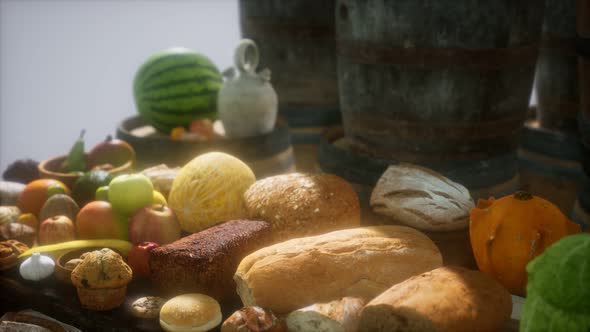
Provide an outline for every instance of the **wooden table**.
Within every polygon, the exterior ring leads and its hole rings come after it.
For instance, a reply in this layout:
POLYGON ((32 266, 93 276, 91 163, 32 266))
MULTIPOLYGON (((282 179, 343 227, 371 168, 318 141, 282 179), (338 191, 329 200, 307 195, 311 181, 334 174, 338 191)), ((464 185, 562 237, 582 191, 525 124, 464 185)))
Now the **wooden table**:
MULTIPOLYGON (((78 328, 85 332, 98 331, 104 332, 129 331, 143 331, 147 332, 162 331, 157 320, 149 320, 136 318, 132 316, 130 311, 131 305, 138 297, 159 295, 151 291, 149 280, 134 280, 129 284, 125 303, 120 307, 113 310, 101 312, 88 310, 82 308, 78 299, 76 290, 73 286, 65 284, 52 277, 37 283, 26 281, 19 276, 16 268, 11 270, 0 272, 0 314, 9 311, 17 311, 27 309, 32 309, 78 328)), ((239 308, 239 304, 225 304, 221 304, 224 314, 224 319, 239 308)), ((513 319, 506 323, 505 332, 518 332, 518 321, 513 319)))
POLYGON ((129 284, 125 303, 120 307, 113 310, 101 312, 83 309, 80 304, 75 287, 63 283, 52 277, 37 283, 25 281, 18 274, 16 268, 9 271, 0 272, 0 312, 33 309, 84 331, 161 331, 158 320, 148 320, 135 318, 130 314, 131 303, 136 299, 143 296, 154 295, 149 293, 149 282, 144 280, 135 280, 129 284))

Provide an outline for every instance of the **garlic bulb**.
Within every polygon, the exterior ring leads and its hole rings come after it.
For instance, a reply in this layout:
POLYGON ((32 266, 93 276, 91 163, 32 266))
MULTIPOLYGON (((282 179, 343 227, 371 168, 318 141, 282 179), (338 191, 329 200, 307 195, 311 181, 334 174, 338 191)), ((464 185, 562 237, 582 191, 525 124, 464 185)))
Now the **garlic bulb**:
POLYGON ((51 258, 47 256, 40 255, 40 253, 33 253, 32 256, 25 260, 20 266, 19 271, 22 278, 26 280, 39 281, 50 276, 54 272, 55 264, 51 258))

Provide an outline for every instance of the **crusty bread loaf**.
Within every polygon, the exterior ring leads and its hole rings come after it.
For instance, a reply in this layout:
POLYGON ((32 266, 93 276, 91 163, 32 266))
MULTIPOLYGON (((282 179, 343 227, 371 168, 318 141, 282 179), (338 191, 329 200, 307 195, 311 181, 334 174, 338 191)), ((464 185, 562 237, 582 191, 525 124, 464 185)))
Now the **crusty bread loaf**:
POLYGON ((470 209, 475 206, 469 192, 464 186, 451 180, 432 170, 415 165, 402 163, 397 165, 389 166, 377 183, 371 195, 370 202, 372 208, 375 213, 391 217, 393 221, 425 231, 450 231, 468 228, 470 209))
POLYGON ((510 317, 512 306, 511 297, 507 290, 492 278, 483 272, 457 267, 446 266, 411 278, 390 288, 366 305, 361 315, 359 331, 383 332, 396 331, 407 332, 436 331, 440 332, 495 331, 499 330, 510 317))
POLYGON ((279 314, 284 314, 315 303, 326 302, 346 296, 354 296, 369 300, 395 284, 407 278, 443 265, 439 250, 428 237, 416 230, 403 226, 375 226, 337 231, 317 236, 293 239, 258 250, 242 260, 234 276, 239 294, 244 305, 257 305, 270 309, 279 314))
POLYGON ((271 222, 274 242, 279 242, 293 238, 320 234, 340 229, 360 227, 360 208, 358 196, 350 184, 340 177, 329 174, 315 174, 291 173, 266 178, 256 182, 245 193, 245 203, 250 219, 263 220, 271 222))
POLYGON ((307 332, 311 331, 334 332, 357 332, 361 312, 366 302, 361 298, 345 297, 344 298, 326 303, 313 304, 304 308, 293 311, 287 316, 286 321, 289 332, 307 332))
POLYGON ((271 226, 265 221, 235 220, 219 224, 197 233, 192 234, 170 244, 162 246, 151 251, 150 256, 151 281, 157 289, 168 295, 177 295, 187 293, 202 293, 210 296, 220 301, 236 297, 235 290, 236 286, 232 277, 241 259, 250 253, 270 243, 271 235, 271 226))

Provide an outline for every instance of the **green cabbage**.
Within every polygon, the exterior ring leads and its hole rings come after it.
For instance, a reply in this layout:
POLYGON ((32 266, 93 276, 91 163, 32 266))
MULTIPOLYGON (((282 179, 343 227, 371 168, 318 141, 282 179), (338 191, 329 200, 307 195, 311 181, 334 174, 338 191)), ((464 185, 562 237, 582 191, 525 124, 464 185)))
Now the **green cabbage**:
POLYGON ((520 332, 545 331, 574 331, 586 332, 590 331, 590 234, 578 234, 563 238, 545 250, 545 252, 530 262, 527 266, 528 278, 527 293, 520 324, 520 332))

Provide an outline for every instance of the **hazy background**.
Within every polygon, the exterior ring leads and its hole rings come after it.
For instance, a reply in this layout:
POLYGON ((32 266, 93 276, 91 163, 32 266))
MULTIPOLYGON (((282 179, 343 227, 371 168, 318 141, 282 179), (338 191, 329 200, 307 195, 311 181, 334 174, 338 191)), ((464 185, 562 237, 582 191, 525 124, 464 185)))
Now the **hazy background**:
POLYGON ((230 65, 233 50, 239 39, 238 0, 153 0, 149 1, 113 0, 0 0, 0 174, 11 161, 21 158, 32 158, 39 161, 55 155, 67 153, 82 128, 86 128, 87 150, 110 134, 115 134, 117 124, 123 119, 136 113, 131 92, 132 80, 137 69, 150 54, 173 45, 193 48, 210 57, 221 71, 230 65))

